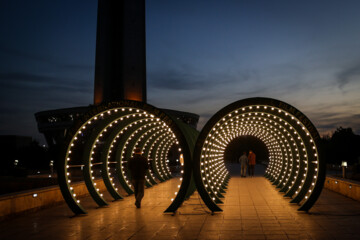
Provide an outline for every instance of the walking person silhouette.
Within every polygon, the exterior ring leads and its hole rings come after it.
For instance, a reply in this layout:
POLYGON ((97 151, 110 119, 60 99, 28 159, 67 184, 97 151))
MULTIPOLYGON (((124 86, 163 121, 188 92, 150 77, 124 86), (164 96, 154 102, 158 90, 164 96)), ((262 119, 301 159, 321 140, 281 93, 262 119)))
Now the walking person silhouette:
POLYGON ((246 171, 248 163, 248 157, 246 156, 246 152, 244 151, 242 156, 239 159, 239 161, 241 165, 241 177, 246 177, 246 171))
POLYGON ((134 188, 135 198, 136 199, 135 204, 137 208, 141 208, 141 201, 144 195, 145 176, 147 171, 149 167, 147 159, 143 155, 142 157, 142 152, 140 148, 136 148, 135 153, 132 158, 129 159, 128 164, 128 168, 130 171, 134 188))
POLYGON ((249 152, 248 159, 249 169, 248 167, 249 171, 249 176, 254 176, 254 170, 256 163, 256 157, 255 153, 251 150, 249 152))

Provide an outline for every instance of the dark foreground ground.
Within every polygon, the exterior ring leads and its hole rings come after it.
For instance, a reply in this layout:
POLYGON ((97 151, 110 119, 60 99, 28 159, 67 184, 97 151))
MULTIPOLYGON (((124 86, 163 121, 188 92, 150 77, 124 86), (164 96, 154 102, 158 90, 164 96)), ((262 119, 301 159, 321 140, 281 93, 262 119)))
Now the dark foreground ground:
MULTIPOLYGON (((109 207, 103 208, 96 208, 96 204, 89 198, 81 200, 89 211, 88 215, 74 217, 65 204, 8 220, 0 222, 0 239, 90 239, 250 239, 359 239, 360 233, 360 203, 324 189, 318 201, 309 213, 297 212, 297 205, 292 205, 264 178, 260 176, 263 170, 258 166, 258 176, 253 178, 241 178, 235 175, 230 181, 228 190, 222 206, 223 212, 213 215, 209 213, 197 194, 193 195, 179 210, 174 216, 163 213, 177 189, 179 179, 173 179, 146 190, 141 209, 135 209, 133 197, 126 197, 123 201, 111 202, 109 207)), ((232 165, 230 173, 239 173, 238 165, 232 165)))

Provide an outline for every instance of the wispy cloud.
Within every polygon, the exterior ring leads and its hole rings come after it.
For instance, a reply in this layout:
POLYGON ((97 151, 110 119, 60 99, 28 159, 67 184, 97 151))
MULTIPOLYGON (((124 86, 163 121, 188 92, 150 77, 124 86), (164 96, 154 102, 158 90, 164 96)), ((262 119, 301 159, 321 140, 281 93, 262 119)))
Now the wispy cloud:
POLYGON ((162 68, 164 69, 150 71, 148 75, 148 80, 150 88, 162 89, 169 90, 200 90, 204 91, 211 90, 216 90, 220 86, 224 86, 224 85, 255 80, 256 75, 254 71, 244 70, 234 72, 226 70, 206 70, 206 71, 187 66, 185 64, 177 68, 162 68))
POLYGON ((89 71, 94 70, 95 66, 92 64, 67 63, 65 63, 61 61, 55 57, 47 55, 43 55, 15 49, 6 48, 2 46, 0 46, 0 56, 3 55, 13 56, 18 58, 27 60, 31 61, 35 61, 39 62, 43 64, 49 64, 65 70, 89 71))
POLYGON ((45 83, 54 82, 59 79, 55 77, 45 76, 30 73, 12 72, 7 72, 5 73, 0 73, 0 83, 7 84, 15 84, 32 83, 30 84, 39 83, 45 83))
POLYGON ((324 112, 311 113, 311 119, 317 128, 321 135, 322 134, 328 134, 332 132, 337 128, 341 126, 344 127, 351 127, 355 133, 360 134, 360 114, 345 113, 331 112, 326 112, 322 111, 324 112))
POLYGON ((270 89, 268 88, 262 87, 262 88, 246 91, 245 90, 236 92, 235 95, 242 97, 247 96, 260 96, 262 95, 270 89))
POLYGON ((24 89, 28 90, 30 88, 28 87, 40 89, 48 91, 55 90, 61 92, 68 93, 72 91, 77 92, 85 92, 87 93, 92 92, 92 85, 92 81, 83 80, 77 79, 73 79, 43 75, 23 72, 21 73, 6 72, 8 73, 0 73, 0 85, 2 88, 1 93, 11 88, 20 89, 18 90, 24 89))
POLYGON ((339 88, 342 89, 348 84, 351 82, 356 81, 360 81, 360 64, 356 64, 356 65, 343 69, 337 76, 337 80, 339 88))
POLYGON ((26 59, 31 60, 49 63, 57 63, 54 58, 51 57, 38 54, 31 53, 17 49, 7 48, 3 46, 0 46, 0 54, 3 55, 8 55, 26 59))
POLYGON ((158 71, 150 73, 148 79, 151 86, 158 89, 175 90, 192 90, 201 88, 203 86, 203 82, 201 80, 201 76, 193 73, 176 71, 177 70, 167 70, 163 71, 158 71))

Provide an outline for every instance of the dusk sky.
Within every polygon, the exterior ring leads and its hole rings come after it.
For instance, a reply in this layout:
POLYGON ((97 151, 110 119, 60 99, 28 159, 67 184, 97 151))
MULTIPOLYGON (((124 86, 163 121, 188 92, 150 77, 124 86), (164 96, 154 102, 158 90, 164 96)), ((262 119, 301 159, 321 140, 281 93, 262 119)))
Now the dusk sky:
MULTIPOLYGON (((315 125, 321 134, 331 133, 340 126, 353 128, 354 132, 360 133, 360 1, 341 0, 305 1, 247 0, 184 0, 180 1, 166 0, 147 0, 146 12, 148 103, 160 107, 192 112, 200 115, 199 130, 214 113, 232 102, 249 97, 271 97, 287 102, 302 111, 315 125)), ((90 105, 93 101, 97 0, 1 0, 0 8, 0 135, 30 135, 44 143, 44 138, 38 132, 34 113, 45 110, 90 105)))

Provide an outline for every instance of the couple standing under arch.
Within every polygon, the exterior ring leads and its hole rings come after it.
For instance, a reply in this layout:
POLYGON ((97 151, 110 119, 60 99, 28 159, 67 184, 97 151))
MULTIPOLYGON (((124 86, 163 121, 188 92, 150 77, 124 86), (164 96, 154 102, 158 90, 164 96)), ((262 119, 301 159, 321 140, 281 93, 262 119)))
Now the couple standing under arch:
POLYGON ((242 155, 239 159, 239 163, 241 164, 241 177, 246 177, 246 171, 248 168, 248 175, 251 177, 255 176, 254 175, 254 170, 256 162, 256 157, 255 153, 251 150, 250 149, 248 156, 247 153, 244 151, 242 155))

